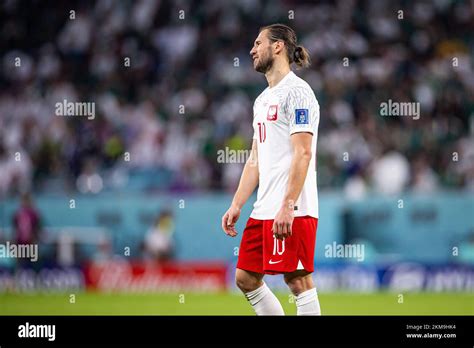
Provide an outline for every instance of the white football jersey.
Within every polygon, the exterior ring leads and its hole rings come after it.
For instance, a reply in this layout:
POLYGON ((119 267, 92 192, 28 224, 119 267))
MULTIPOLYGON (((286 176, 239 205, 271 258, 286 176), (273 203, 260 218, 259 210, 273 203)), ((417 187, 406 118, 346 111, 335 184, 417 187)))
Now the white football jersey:
POLYGON ((258 154, 259 184, 257 197, 251 217, 255 219, 263 220, 274 219, 281 207, 288 187, 288 182, 293 152, 291 141, 291 135, 298 132, 309 132, 313 134, 311 150, 312 154, 305 181, 301 194, 295 203, 295 217, 308 215, 318 219, 318 200, 316 170, 316 154, 317 134, 320 114, 319 105, 314 93, 309 84, 290 71, 277 85, 272 88, 268 87, 255 99, 253 123, 254 134, 253 138, 257 141, 258 154))

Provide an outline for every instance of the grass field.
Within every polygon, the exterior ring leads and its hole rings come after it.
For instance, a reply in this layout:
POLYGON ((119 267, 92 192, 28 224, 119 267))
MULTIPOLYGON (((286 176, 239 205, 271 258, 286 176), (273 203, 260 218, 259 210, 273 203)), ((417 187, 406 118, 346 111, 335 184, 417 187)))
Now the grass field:
MULTIPOLYGON (((70 303, 70 294, 57 294, 0 294, 0 315, 254 315, 253 310, 242 295, 235 293, 203 294, 194 293, 174 294, 114 294, 80 293, 75 294, 75 303, 70 303)), ((403 303, 399 303, 398 294, 392 293, 360 294, 350 293, 323 293, 319 295, 323 315, 474 315, 474 293, 408 293, 403 295, 403 303)), ((295 305, 289 295, 281 293, 277 295, 287 315, 296 315, 295 305)))

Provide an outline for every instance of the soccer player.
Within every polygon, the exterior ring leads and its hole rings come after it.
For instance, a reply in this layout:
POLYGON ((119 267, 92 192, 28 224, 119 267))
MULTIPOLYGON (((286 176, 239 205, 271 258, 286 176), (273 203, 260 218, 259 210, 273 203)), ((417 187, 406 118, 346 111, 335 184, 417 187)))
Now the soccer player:
POLYGON ((314 269, 314 256, 318 218, 318 206, 316 172, 316 148, 319 119, 319 105, 310 85, 293 73, 290 67, 293 62, 299 67, 307 67, 310 63, 309 54, 304 47, 297 45, 297 38, 293 29, 280 23, 261 28, 250 52, 255 70, 266 75, 268 86, 256 99, 253 110, 253 125, 254 133, 251 154, 244 167, 239 184, 230 207, 222 218, 222 228, 226 234, 233 237, 237 235, 235 228, 242 207, 258 185, 257 201, 244 230, 239 252, 236 274, 236 282, 258 315, 285 315, 281 304, 263 280, 264 274, 284 274, 285 282, 295 296, 298 315, 321 315, 316 288, 313 283, 311 274, 314 269))

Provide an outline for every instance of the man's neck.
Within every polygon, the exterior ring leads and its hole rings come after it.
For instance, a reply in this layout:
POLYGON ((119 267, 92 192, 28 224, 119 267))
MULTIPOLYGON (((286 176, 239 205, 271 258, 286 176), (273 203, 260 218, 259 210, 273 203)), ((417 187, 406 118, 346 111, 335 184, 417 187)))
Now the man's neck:
POLYGON ((265 74, 269 87, 272 88, 278 84, 291 70, 288 64, 285 61, 285 64, 277 64, 277 62, 275 62, 272 68, 268 71, 265 74))

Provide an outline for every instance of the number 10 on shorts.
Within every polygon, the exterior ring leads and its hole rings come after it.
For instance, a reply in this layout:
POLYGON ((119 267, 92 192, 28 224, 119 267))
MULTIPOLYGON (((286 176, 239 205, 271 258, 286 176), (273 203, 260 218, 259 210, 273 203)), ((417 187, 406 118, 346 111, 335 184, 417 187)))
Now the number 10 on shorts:
POLYGON ((273 255, 276 255, 278 252, 278 255, 282 255, 284 253, 285 249, 285 242, 284 240, 282 241, 276 238, 275 235, 273 235, 274 241, 273 251, 273 255), (281 244, 281 252, 280 249, 280 242, 281 244))

